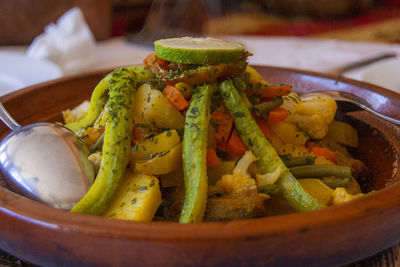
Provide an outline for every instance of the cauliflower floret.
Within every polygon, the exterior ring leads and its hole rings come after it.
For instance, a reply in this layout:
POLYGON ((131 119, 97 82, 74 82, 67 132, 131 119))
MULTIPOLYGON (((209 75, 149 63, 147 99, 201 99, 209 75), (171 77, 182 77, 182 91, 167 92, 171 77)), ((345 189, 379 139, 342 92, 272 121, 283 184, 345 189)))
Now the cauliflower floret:
POLYGON ((249 175, 247 171, 251 163, 256 160, 255 156, 248 150, 243 157, 239 161, 231 174, 224 174, 215 186, 209 186, 207 205, 205 216, 205 220, 210 221, 227 221, 252 218, 265 216, 266 212, 264 202, 269 196, 258 192, 256 181, 249 175))
POLYGON ((257 193, 257 188, 255 180, 251 178, 247 171, 250 164, 256 160, 255 156, 248 150, 243 157, 239 161, 234 169, 232 174, 227 174, 222 176, 220 180, 216 184, 216 186, 222 188, 225 194, 235 195, 252 194, 257 193))
POLYGON ((311 138, 316 139, 320 139, 324 138, 327 133, 328 129, 328 125, 333 121, 337 108, 336 102, 330 97, 315 97, 308 101, 303 101, 297 104, 292 114, 291 119, 298 127, 310 135, 311 138))
POLYGON ((348 193, 345 188, 341 187, 339 187, 334 190, 333 195, 332 204, 336 205, 350 201, 356 198, 358 198, 364 195, 365 194, 361 193, 354 195, 348 193))
POLYGON ((102 152, 96 152, 94 153, 89 155, 88 160, 92 163, 96 174, 97 174, 100 168, 101 163, 102 159, 102 152))
POLYGON ((283 102, 281 106, 283 108, 287 110, 288 110, 289 114, 293 113, 298 103, 302 102, 301 101, 300 97, 294 92, 292 92, 285 96, 282 96, 283 102))
POLYGON ((87 113, 89 109, 89 105, 90 105, 89 101, 85 101, 73 109, 71 110, 69 109, 62 112, 63 117, 65 124, 68 124, 78 120, 84 117, 87 113))

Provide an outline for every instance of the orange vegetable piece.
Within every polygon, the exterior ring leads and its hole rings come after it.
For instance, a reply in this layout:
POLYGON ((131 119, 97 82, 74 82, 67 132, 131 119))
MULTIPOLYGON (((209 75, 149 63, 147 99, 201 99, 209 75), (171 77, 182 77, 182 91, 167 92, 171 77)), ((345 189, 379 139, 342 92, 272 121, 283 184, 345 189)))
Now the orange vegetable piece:
POLYGON ((164 89, 163 91, 164 97, 165 95, 172 105, 173 105, 180 111, 185 109, 190 105, 181 93, 177 88, 171 85, 167 85, 164 89))
POLYGON ((207 167, 211 167, 219 165, 222 163, 220 159, 217 155, 215 150, 211 148, 208 148, 207 151, 207 167))
POLYGON ((257 96, 261 98, 271 99, 278 96, 282 96, 287 95, 292 91, 292 87, 288 85, 281 85, 277 86, 264 86, 259 88, 258 87, 256 91, 251 88, 246 89, 246 93, 257 96))
POLYGON ((241 155, 245 153, 248 149, 247 148, 243 142, 240 137, 237 133, 236 128, 232 133, 231 137, 230 137, 228 142, 226 146, 226 150, 232 157, 236 157, 241 155))
POLYGON ((233 120, 229 112, 225 106, 226 105, 220 105, 211 115, 211 124, 214 128, 214 138, 215 136, 217 146, 221 148, 225 148, 230 137, 232 131, 233 125, 233 120))
POLYGON ((167 68, 169 64, 169 62, 158 57, 156 57, 157 62, 162 66, 162 67, 167 68))
POLYGON ((316 146, 311 148, 311 152, 318 156, 323 156, 327 159, 333 162, 334 163, 336 163, 336 157, 335 153, 327 148, 317 147, 316 146))
POLYGON ((256 123, 262 132, 264 134, 265 138, 269 139, 271 138, 270 131, 268 126, 267 121, 258 117, 255 116, 253 117, 256 123))
POLYGON ((309 152, 310 152, 313 147, 320 147, 320 145, 314 142, 309 141, 305 143, 305 146, 309 152))
POLYGON ((143 61, 143 65, 148 66, 148 65, 152 65, 156 60, 156 52, 154 52, 150 54, 145 57, 143 61))
POLYGON ((268 113, 268 123, 277 123, 283 121, 287 118, 288 114, 288 112, 286 109, 278 107, 272 110, 268 113))
POLYGON ((142 140, 149 132, 149 129, 147 128, 135 125, 134 124, 133 133, 132 131, 133 136, 133 140, 140 141, 138 140, 142 140))

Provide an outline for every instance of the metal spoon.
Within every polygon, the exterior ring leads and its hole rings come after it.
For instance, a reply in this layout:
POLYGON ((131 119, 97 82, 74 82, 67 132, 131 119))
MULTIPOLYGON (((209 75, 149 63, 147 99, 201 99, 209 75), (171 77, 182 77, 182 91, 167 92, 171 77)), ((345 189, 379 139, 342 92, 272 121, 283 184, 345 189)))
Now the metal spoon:
POLYGON ((382 60, 391 58, 399 56, 396 54, 398 53, 390 52, 384 52, 386 53, 376 55, 372 57, 349 63, 331 70, 328 72, 335 75, 341 76, 346 72, 359 68, 375 63, 382 60))
POLYGON ((29 198, 43 202, 53 207, 67 210, 72 208, 86 193, 93 182, 94 178, 94 172, 92 164, 87 159, 87 150, 72 131, 60 125, 52 123, 37 123, 24 126, 20 126, 7 112, 0 102, 0 119, 13 131, 3 139, 0 145, 0 168, 10 189, 29 198))
POLYGON ((309 93, 299 95, 304 100, 309 99, 316 96, 327 96, 332 97, 335 101, 344 103, 349 105, 345 108, 349 109, 346 111, 362 110, 360 109, 367 111, 376 116, 382 119, 397 125, 400 125, 400 120, 384 115, 373 109, 371 104, 365 100, 357 96, 347 92, 339 91, 317 91, 309 93))

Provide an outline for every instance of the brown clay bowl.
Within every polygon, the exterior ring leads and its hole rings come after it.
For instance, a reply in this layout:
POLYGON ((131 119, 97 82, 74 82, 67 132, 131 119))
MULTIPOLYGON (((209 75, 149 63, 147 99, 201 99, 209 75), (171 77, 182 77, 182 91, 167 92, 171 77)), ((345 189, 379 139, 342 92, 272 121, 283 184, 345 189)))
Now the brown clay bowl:
MULTIPOLYGON (((55 209, 22 197, 8 190, 4 184, 0 184, 0 248, 27 261, 43 265, 71 266, 202 266, 317 265, 337 265, 352 262, 374 254, 397 243, 400 239, 400 172, 398 168, 400 152, 400 132, 398 128, 362 112, 356 112, 351 120, 360 133, 360 147, 357 153, 371 169, 372 175, 368 190, 379 190, 363 198, 345 204, 316 211, 241 221, 218 223, 183 224, 158 222, 142 223, 107 219, 99 217, 77 214, 55 209)), ((0 98, 14 118, 23 124, 40 121, 61 121, 60 111, 73 107, 89 97, 93 88, 106 72, 97 72, 53 81, 27 88, 0 98)), ((318 89, 341 90, 354 93, 370 100, 377 110, 400 119, 400 95, 368 84, 314 73, 280 68, 256 67, 271 84, 287 83, 293 85, 296 90, 301 92, 318 89)), ((0 136, 8 132, 5 126, 0 125, 0 136)))

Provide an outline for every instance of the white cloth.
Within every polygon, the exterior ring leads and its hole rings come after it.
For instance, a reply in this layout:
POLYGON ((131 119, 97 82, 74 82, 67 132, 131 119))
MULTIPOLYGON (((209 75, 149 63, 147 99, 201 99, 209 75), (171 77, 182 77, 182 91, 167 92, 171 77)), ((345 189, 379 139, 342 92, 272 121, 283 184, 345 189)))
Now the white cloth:
MULTIPOLYGON (((309 70, 319 72, 329 72, 334 69, 350 63, 375 56, 387 52, 392 52, 400 54, 400 44, 391 44, 364 42, 346 41, 331 39, 305 38, 293 37, 259 37, 236 36, 226 38, 235 41, 242 42, 250 52, 254 54, 249 60, 249 64, 275 66, 292 68, 309 70)), ((360 78, 353 74, 353 78, 360 78)))
POLYGON ((400 63, 400 44, 393 44, 336 40, 334 39, 303 38, 293 37, 266 37, 232 36, 225 39, 242 42, 249 51, 255 55, 249 57, 249 63, 255 65, 263 65, 284 67, 308 70, 325 73, 328 73, 337 68, 362 60, 371 58, 386 53, 394 53, 398 55, 397 58, 387 59, 344 73, 346 77, 371 83, 396 91, 400 94, 400 75, 398 75, 400 63))
POLYGON ((58 20, 56 24, 52 23, 45 27, 45 31, 33 40, 26 53, 27 56, 35 59, 42 59, 51 61, 59 66, 65 75, 76 73, 85 69, 93 63, 95 59, 96 42, 85 20, 81 10, 77 7, 74 7, 61 16, 58 20))

